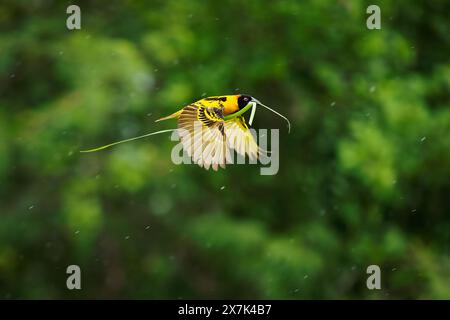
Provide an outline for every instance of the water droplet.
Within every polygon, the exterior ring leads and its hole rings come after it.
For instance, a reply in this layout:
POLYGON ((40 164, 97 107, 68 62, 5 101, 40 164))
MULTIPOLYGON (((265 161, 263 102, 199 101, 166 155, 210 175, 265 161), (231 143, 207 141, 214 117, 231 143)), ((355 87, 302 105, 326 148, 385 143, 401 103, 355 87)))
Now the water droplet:
POLYGON ((376 86, 371 86, 369 90, 371 94, 372 93, 376 91, 376 86))
POLYGON ((34 207, 34 205, 30 205, 28 208, 28 210, 32 210, 34 207))
POLYGON ((303 278, 304 279, 306 279, 310 276, 307 275, 306 274, 303 278))
POLYGON ((77 230, 73 233, 78 234, 81 232, 78 230, 77 230))
POLYGON ((423 143, 427 138, 425 136, 421 138, 420 142, 423 143))
POLYGON ((129 240, 130 238, 130 236, 125 236, 125 240, 129 240))
POLYGON ((220 189, 220 190, 224 190, 225 188, 225 186, 221 186, 220 189))
POLYGON ((145 227, 145 230, 147 230, 151 227, 149 225, 145 227))
POLYGON ((334 100, 333 102, 331 102, 330 106, 333 107, 337 104, 336 103, 334 100))

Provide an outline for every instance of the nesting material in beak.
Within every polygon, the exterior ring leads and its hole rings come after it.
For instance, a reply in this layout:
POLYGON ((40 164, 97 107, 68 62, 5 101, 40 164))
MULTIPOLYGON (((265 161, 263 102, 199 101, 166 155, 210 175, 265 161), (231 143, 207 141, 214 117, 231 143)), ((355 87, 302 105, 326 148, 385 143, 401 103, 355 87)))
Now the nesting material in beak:
POLYGON ((250 102, 253 104, 251 113, 249 121, 249 125, 251 126, 253 122, 256 109, 256 102, 250 102))
POLYGON ((249 122, 251 126, 251 122, 252 122, 256 107, 256 103, 257 104, 267 109, 276 114, 287 121, 288 125, 288 131, 290 134, 290 122, 287 117, 286 117, 278 112, 267 106, 263 104, 259 101, 258 100, 253 98, 253 103, 254 103, 250 120, 249 122))

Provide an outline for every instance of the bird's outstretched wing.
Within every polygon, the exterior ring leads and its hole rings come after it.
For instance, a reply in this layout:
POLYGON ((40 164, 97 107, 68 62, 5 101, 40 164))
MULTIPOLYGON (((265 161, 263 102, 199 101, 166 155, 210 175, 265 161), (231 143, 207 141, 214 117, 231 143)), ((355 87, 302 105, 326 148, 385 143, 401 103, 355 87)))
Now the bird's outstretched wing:
POLYGON ((265 153, 258 145, 255 138, 246 123, 244 118, 240 116, 224 121, 223 112, 223 108, 210 107, 206 107, 198 101, 185 107, 182 111, 178 121, 178 132, 184 149, 196 164, 207 169, 211 167, 216 171, 220 165, 223 169, 227 163, 233 163, 232 154, 233 150, 243 156, 248 156, 251 161, 256 161, 261 155, 265 153))
POLYGON ((184 149, 196 164, 208 170, 210 166, 216 171, 220 165, 224 169, 227 162, 227 159, 231 159, 227 146, 224 128, 223 109, 219 107, 206 107, 198 101, 183 108, 178 121, 178 132, 184 149))
POLYGON ((228 149, 229 148, 236 150, 239 154, 243 156, 247 155, 251 161, 256 161, 263 152, 259 147, 255 139, 245 121, 245 120, 242 116, 238 116, 225 122, 225 132, 228 149))

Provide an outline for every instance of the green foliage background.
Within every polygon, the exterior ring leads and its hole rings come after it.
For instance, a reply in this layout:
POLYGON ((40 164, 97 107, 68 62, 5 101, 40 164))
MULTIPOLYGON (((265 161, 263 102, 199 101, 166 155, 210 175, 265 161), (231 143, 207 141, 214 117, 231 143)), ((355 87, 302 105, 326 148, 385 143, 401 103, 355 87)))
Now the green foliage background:
POLYGON ((3 1, 0 5, 0 298, 335 298, 389 299, 406 298, 450 299, 450 78, 448 1, 295 1, 202 1, 174 0, 130 1, 77 1, 82 10, 82 30, 68 31, 66 25, 68 1, 3 1), (148 132, 174 127, 175 122, 154 124, 154 120, 206 95, 231 94, 237 92, 248 93, 290 117, 293 127, 289 135, 282 120, 261 109, 256 116, 256 127, 280 128, 281 153, 279 174, 261 177, 258 165, 230 166, 216 173, 190 165, 175 166, 169 158, 174 143, 166 136, 153 137, 94 154, 79 154, 80 150, 148 132), (66 267, 74 263, 82 268, 82 291, 66 290, 66 267), (373 263, 382 268, 382 291, 366 289, 366 268, 373 263), (366 8, 370 3, 381 6, 382 30, 366 29, 366 8))

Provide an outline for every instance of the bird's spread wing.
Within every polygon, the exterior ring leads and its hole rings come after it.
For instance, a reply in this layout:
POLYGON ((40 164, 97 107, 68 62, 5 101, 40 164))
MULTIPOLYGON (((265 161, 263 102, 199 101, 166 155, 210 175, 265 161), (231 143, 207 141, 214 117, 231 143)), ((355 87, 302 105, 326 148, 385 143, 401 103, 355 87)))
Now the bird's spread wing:
POLYGON ((249 159, 253 161, 257 159, 261 155, 262 151, 259 147, 255 139, 246 123, 244 118, 241 116, 232 119, 225 122, 225 133, 228 147, 235 150, 243 156, 248 155, 249 159))
POLYGON ((178 132, 184 149, 197 165, 207 168, 211 167, 216 171, 220 165, 223 169, 228 160, 231 159, 227 146, 224 128, 223 109, 219 107, 206 107, 202 104, 197 102, 184 107, 178 121, 178 132))
POLYGON ((225 163, 232 163, 232 149, 243 156, 247 155, 251 161, 256 161, 263 152, 259 147, 255 138, 246 123, 244 118, 241 116, 225 121, 223 117, 223 109, 218 107, 207 107, 200 103, 196 102, 187 106, 182 110, 178 123, 178 132, 184 149, 196 164, 207 169, 211 167, 216 170, 220 167, 225 168, 225 163))

